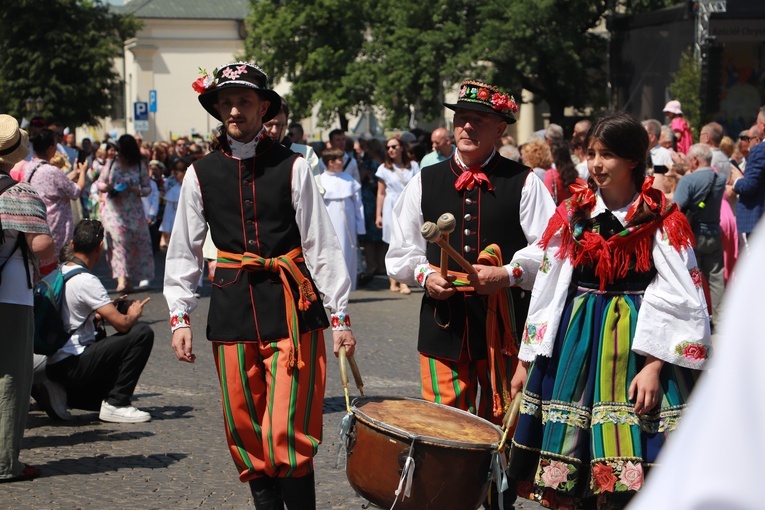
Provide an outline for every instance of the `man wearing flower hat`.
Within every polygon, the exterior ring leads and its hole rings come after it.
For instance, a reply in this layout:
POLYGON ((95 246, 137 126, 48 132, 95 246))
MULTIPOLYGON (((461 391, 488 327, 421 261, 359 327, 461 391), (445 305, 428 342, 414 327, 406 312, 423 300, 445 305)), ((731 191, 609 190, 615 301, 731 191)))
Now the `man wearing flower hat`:
POLYGON ((172 346, 179 360, 194 363, 189 315, 197 305, 194 294, 202 262, 202 248, 208 225, 218 256, 207 324, 207 338, 211 340, 222 391, 224 419, 230 450, 242 482, 249 482, 257 509, 315 509, 313 458, 321 441, 326 362, 323 331, 329 324, 323 306, 331 309, 335 355, 343 345, 352 356, 355 344, 346 307, 351 283, 336 236, 306 160, 268 137, 262 126, 279 112, 282 98, 268 87, 266 74, 253 64, 236 61, 194 82, 202 106, 224 125, 218 140, 220 148, 189 166, 183 183, 173 232, 168 249, 164 292, 171 312, 172 346))
MULTIPOLYGON (((513 98, 492 85, 467 79, 461 86, 457 103, 444 105, 454 111, 454 138, 457 148, 451 158, 423 169, 408 185, 394 209, 394 228, 386 262, 389 276, 401 282, 415 281, 425 289, 420 315, 418 349, 420 356, 422 395, 425 399, 467 410, 495 423, 500 423, 512 397, 509 385, 517 360, 517 346, 525 320, 533 281, 543 255, 536 245, 556 207, 542 182, 525 166, 500 156, 494 145, 514 118, 518 108, 513 98), (440 256, 438 246, 425 241, 419 230, 425 221, 437 222, 442 213, 452 213, 457 223, 448 241, 475 269, 477 274, 467 276, 455 261, 449 261, 449 274, 446 279, 439 274, 440 256)), ((515 498, 509 489, 504 500, 515 498)))

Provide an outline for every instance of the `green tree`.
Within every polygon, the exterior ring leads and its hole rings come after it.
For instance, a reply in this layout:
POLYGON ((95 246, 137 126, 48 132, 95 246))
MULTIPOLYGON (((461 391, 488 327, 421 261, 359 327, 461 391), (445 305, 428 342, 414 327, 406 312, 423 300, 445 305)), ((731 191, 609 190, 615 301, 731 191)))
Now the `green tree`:
POLYGON ((700 95, 701 85, 701 76, 700 67, 697 61, 694 57, 692 49, 689 46, 681 55, 677 72, 672 74, 672 81, 669 86, 671 96, 682 104, 682 109, 688 123, 692 131, 694 139, 698 139, 698 135, 702 124, 700 95))
POLYGON ((366 0, 328 0, 284 1, 251 0, 251 14, 247 21, 248 33, 245 43, 245 54, 261 66, 269 75, 273 82, 283 79, 290 81, 292 86, 289 96, 290 106, 297 118, 309 116, 313 105, 319 104, 319 121, 327 125, 338 117, 342 129, 348 130, 347 114, 358 112, 362 106, 369 103, 373 88, 373 80, 363 72, 365 65, 359 59, 366 29, 363 16, 366 0))
POLYGON ((113 60, 122 55, 124 39, 134 35, 139 25, 134 18, 111 13, 108 7, 99 0, 17 0, 14 9, 0 9, 0 111, 7 112, 19 118, 25 114, 25 99, 29 97, 43 97, 46 103, 41 114, 48 118, 58 118, 69 126, 98 124, 98 119, 110 115, 112 101, 109 92, 121 83, 113 67, 113 60))

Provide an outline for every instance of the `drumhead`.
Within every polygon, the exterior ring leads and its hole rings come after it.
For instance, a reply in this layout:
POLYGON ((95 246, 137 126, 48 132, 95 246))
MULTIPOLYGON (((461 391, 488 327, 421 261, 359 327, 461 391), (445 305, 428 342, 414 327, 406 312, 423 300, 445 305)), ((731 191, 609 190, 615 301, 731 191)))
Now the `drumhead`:
POLYGON ((411 439, 418 438, 430 442, 460 447, 493 449, 502 438, 502 430, 490 422, 464 411, 447 406, 418 399, 398 397, 361 397, 354 400, 352 410, 356 418, 366 423, 411 439))

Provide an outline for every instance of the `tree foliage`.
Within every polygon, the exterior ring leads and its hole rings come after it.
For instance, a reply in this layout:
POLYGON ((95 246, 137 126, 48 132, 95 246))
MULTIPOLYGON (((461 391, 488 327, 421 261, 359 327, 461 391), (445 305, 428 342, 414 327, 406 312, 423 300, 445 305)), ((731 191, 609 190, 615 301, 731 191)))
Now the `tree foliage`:
POLYGON ((106 117, 111 111, 110 91, 121 81, 113 69, 113 60, 122 55, 123 41, 135 34, 139 24, 132 17, 113 14, 100 0, 17 0, 14 9, 0 9, 0 110, 21 118, 25 113, 25 99, 41 97, 45 100, 45 106, 41 114, 47 118, 58 118, 68 125, 96 125, 99 118, 106 117))
POLYGON ((290 101, 297 117, 308 115, 314 105, 319 105, 319 120, 328 125, 338 116, 342 128, 347 129, 346 115, 357 112, 365 105, 372 105, 383 111, 388 127, 407 127, 411 117, 428 120, 440 115, 444 91, 465 78, 483 79, 507 89, 519 100, 522 87, 534 93, 536 101, 545 101, 550 105, 551 121, 560 122, 565 106, 580 108, 605 106, 607 81, 607 38, 595 30, 611 12, 632 13, 668 6, 680 0, 435 0, 424 2, 402 2, 398 0, 251 0, 252 14, 248 20, 247 57, 252 58, 276 79, 285 78, 292 83, 290 101))
POLYGON ((693 139, 698 139, 702 121, 701 114, 701 103, 700 99, 701 81, 701 74, 700 67, 697 61, 694 57, 692 49, 688 48, 681 55, 677 72, 672 74, 672 81, 669 86, 670 93, 673 99, 680 101, 683 112, 695 138, 693 139))

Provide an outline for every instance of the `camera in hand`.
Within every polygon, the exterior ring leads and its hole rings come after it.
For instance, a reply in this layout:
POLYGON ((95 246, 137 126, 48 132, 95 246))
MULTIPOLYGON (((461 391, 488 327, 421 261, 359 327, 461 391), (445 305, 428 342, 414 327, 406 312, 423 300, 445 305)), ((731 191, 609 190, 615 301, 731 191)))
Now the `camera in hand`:
POLYGON ((653 173, 656 174, 666 174, 668 171, 668 167, 664 165, 654 165, 653 168, 653 173))
POLYGON ((120 299, 115 302, 115 306, 119 312, 123 314, 127 314, 129 308, 132 303, 132 300, 131 300, 120 299))

